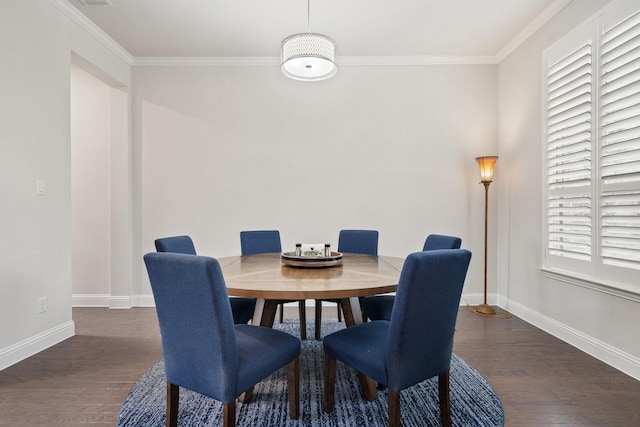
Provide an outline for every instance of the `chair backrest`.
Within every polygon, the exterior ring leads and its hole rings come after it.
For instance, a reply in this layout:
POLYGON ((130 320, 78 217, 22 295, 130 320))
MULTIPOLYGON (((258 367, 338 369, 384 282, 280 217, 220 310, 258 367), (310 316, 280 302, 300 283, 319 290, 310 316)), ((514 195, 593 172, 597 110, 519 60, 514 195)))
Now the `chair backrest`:
POLYGON ((281 245, 280 234, 278 230, 258 230, 254 231, 240 231, 241 251, 241 255, 247 255, 274 252, 282 252, 281 245))
POLYGON ((176 236, 172 237, 160 238, 155 240, 155 245, 157 252, 166 252, 188 254, 192 255, 196 255, 196 251, 192 240, 189 236, 183 235, 185 236, 176 236))
POLYGON ((427 235, 422 251, 436 250, 443 249, 459 249, 461 246, 461 238, 452 236, 433 234, 427 235))
POLYGON ((239 365, 235 332, 231 310, 223 276, 217 260, 208 257, 171 253, 147 253, 144 258, 152 289, 161 333, 165 372, 167 381, 227 403, 237 396, 238 369, 239 365))
POLYGON ((386 358, 386 364, 390 389, 401 390, 444 372, 449 369, 453 344, 454 331, 463 287, 472 253, 464 249, 427 251, 412 253, 406 258, 399 280, 389 326, 389 342, 386 358))
POLYGON ((339 234, 338 249, 339 252, 357 253, 366 254, 377 255, 378 251, 378 240, 379 234, 377 230, 341 230, 339 234))

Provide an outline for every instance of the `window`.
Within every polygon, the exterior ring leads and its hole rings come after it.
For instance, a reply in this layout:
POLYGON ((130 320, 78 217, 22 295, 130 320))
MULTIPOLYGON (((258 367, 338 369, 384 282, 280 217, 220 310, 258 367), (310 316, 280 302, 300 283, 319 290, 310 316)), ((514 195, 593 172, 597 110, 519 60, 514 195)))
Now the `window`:
POLYGON ((545 268, 563 270, 577 276, 640 293, 640 165, 640 4, 622 1, 614 3, 599 15, 573 31, 544 52, 545 103, 544 107, 545 191, 546 208, 544 212, 545 268))

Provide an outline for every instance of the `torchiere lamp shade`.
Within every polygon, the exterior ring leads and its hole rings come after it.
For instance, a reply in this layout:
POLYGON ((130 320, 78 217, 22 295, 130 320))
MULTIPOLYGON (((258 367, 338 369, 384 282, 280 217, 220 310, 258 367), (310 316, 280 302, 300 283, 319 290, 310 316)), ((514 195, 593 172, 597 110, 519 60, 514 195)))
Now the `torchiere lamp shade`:
POLYGON ((486 182, 492 182, 492 179, 495 165, 499 156, 484 156, 482 157, 477 157, 476 160, 480 169, 481 178, 481 182, 485 183, 486 182))

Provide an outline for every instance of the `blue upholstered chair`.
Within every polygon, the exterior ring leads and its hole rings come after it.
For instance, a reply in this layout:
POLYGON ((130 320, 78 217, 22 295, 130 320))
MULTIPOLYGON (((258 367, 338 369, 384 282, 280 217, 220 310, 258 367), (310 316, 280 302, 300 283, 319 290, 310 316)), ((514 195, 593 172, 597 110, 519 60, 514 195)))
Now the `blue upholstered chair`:
POLYGON ((189 235, 183 235, 181 236, 176 236, 161 238, 156 239, 154 242, 157 252, 166 252, 188 254, 193 255, 197 255, 197 253, 193 242, 189 235))
MULTIPOLYGON (((394 295, 376 295, 362 298, 360 302, 363 315, 363 318, 374 320, 390 320, 394 299, 394 295)), ((461 246, 461 238, 452 236, 434 234, 430 234, 426 239, 422 250, 426 251, 444 249, 459 249, 461 246)))
POLYGON ((288 374, 290 417, 296 420, 299 416, 299 359, 301 344, 299 339, 283 332, 264 327, 242 324, 234 325, 225 283, 219 264, 214 258, 174 253, 148 253, 144 258, 154 297, 161 334, 164 363, 167 385, 167 426, 176 426, 178 416, 179 386, 223 402, 224 426, 230 427, 235 426, 235 400, 244 393, 243 402, 250 402, 254 385, 282 367, 288 365, 288 374))
MULTIPOLYGON (((247 255, 276 252, 282 252, 280 234, 278 230, 255 230, 251 231, 240 231, 241 252, 242 256, 247 255)), ((306 309, 304 300, 298 300, 299 309, 300 329, 301 337, 304 341, 307 337, 306 332, 306 309)), ((279 319, 282 324, 283 321, 284 303, 296 301, 279 301, 280 310, 279 319)))
MULTIPOLYGON (((155 245, 157 252, 164 252, 179 253, 193 255, 197 255, 195 247, 191 238, 186 236, 177 236, 155 239, 155 245)), ((239 324, 246 324, 252 319, 255 308, 256 300, 251 298, 229 297, 234 323, 239 324)))
POLYGON ((281 240, 279 230, 254 230, 252 231, 241 231, 240 234, 241 249, 242 255, 248 255, 275 252, 281 252, 281 240))
POLYGON ((449 391, 449 373, 455 327, 462 290, 472 253, 464 249, 415 252, 409 255, 405 261, 399 281, 390 321, 380 320, 364 323, 327 335, 323 341, 325 357, 324 380, 324 412, 333 412, 336 368, 336 360, 341 361, 358 371, 365 398, 370 401, 376 398, 375 380, 388 389, 389 427, 400 427, 400 391, 432 377, 438 376, 441 419, 443 426, 451 426, 449 391))
POLYGON ((377 230, 341 230, 339 234, 338 247, 339 252, 355 253, 377 255, 378 251, 378 242, 379 234, 377 230))
POLYGON ((436 234, 431 234, 427 236, 422 251, 436 250, 443 249, 459 249, 461 246, 461 238, 453 236, 442 235, 436 234))
MULTIPOLYGON (((341 230, 339 233, 338 248, 338 252, 357 253, 364 254, 377 255, 378 251, 378 246, 379 234, 377 230, 341 230)), ((341 309, 338 300, 332 299, 326 300, 315 300, 315 339, 320 341, 321 335, 322 301, 332 302, 337 304, 337 313, 338 321, 341 321, 341 309)))

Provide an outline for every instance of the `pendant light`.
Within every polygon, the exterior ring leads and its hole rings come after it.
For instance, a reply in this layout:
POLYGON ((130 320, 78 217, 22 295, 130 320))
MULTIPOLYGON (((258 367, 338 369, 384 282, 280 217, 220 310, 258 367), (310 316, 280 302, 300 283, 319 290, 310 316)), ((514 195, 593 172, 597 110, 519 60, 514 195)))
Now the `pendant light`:
POLYGON ((337 66, 335 63, 335 53, 336 43, 330 38, 324 35, 310 32, 310 0, 308 0, 308 31, 305 33, 294 34, 284 39, 281 44, 281 71, 288 77, 296 80, 307 81, 317 81, 327 79, 335 75, 337 71, 337 66))

